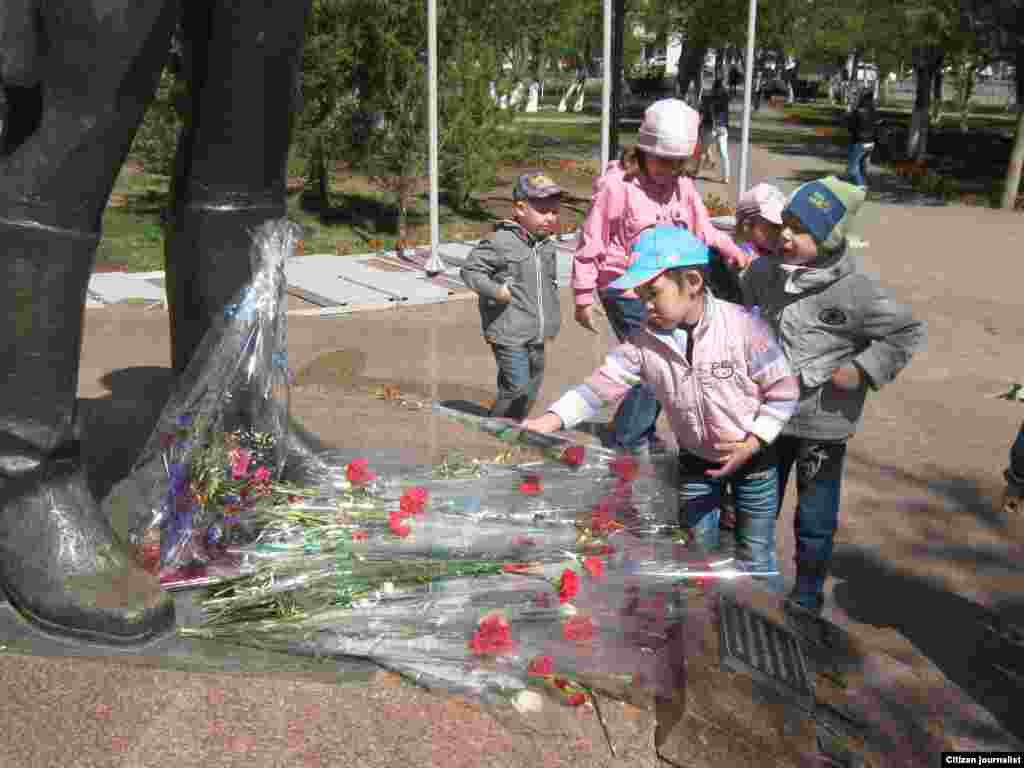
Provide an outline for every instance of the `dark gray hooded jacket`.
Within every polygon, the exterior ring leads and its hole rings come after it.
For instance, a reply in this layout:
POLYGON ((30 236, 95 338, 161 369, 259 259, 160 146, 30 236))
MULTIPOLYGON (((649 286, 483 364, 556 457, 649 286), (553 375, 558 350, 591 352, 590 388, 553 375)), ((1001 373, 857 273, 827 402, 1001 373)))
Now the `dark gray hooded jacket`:
POLYGON ((461 274, 466 285, 479 295, 479 306, 484 337, 488 342, 504 345, 519 345, 554 338, 560 329, 561 316, 557 278, 556 244, 553 238, 535 240, 523 227, 513 221, 502 221, 491 237, 480 242, 471 252, 461 274), (503 283, 508 286, 512 299, 508 305, 501 304, 496 298, 503 283))
POLYGON ((784 428, 782 433, 817 440, 845 440, 857 431, 868 387, 852 392, 839 389, 830 384, 833 371, 849 362, 857 365, 867 377, 867 386, 876 390, 894 379, 926 341, 926 325, 913 317, 909 308, 890 299, 876 278, 861 271, 859 265, 844 243, 840 250, 817 266, 787 267, 767 256, 755 260, 743 277, 745 304, 758 307, 760 315, 774 329, 802 387, 797 411, 784 428))

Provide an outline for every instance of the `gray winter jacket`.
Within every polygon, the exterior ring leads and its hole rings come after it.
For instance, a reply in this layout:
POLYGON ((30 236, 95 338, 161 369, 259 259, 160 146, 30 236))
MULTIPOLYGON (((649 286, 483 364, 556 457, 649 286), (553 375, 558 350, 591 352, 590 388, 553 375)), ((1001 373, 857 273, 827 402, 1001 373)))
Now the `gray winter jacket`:
POLYGON ((783 434, 821 440, 846 440, 856 432, 862 413, 868 385, 875 390, 894 379, 926 341, 926 326, 912 316, 910 309, 890 299, 875 278, 866 274, 845 247, 818 267, 784 267, 776 260, 766 257, 755 260, 742 278, 746 305, 759 307, 760 314, 774 329, 801 384, 801 396, 796 413, 783 429, 783 434), (854 393, 832 386, 831 373, 848 362, 857 365, 866 376, 867 385, 854 393))
POLYGON ((466 264, 460 271, 466 285, 479 295, 479 306, 484 337, 488 342, 504 345, 518 345, 554 338, 560 329, 561 315, 557 282, 557 262, 555 241, 551 238, 536 240, 516 222, 502 221, 490 238, 482 241, 471 251, 466 264), (512 299, 508 305, 502 304, 496 299, 502 284, 508 286, 512 299))

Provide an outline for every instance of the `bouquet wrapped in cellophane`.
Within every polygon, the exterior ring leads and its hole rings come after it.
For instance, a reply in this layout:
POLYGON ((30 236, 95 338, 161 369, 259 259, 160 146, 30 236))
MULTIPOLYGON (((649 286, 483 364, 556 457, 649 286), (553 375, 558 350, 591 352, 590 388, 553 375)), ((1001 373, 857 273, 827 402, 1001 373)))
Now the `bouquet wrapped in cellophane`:
POLYGON ((509 468, 474 478, 420 477, 421 485, 405 486, 399 496, 393 479, 378 477, 368 459, 353 459, 344 470, 351 506, 302 502, 265 511, 258 540, 241 549, 251 572, 213 589, 203 603, 205 620, 184 634, 320 656, 359 656, 393 669, 426 686, 511 703, 521 709, 536 709, 552 698, 572 706, 591 702, 595 690, 642 700, 672 677, 661 668, 678 662, 679 646, 670 639, 688 611, 688 598, 712 579, 742 576, 725 562, 710 563, 687 548, 687 536, 661 509, 675 489, 660 482, 648 463, 622 456, 612 461, 573 468, 558 463, 509 468))
POLYGON ((285 502, 302 491, 280 483, 286 457, 289 384, 286 340, 284 263, 298 241, 299 227, 286 220, 268 221, 254 232, 250 254, 252 279, 214 321, 176 385, 130 475, 116 487, 105 502, 109 513, 142 553, 144 562, 168 584, 190 581, 220 559, 225 549, 255 539, 255 511, 285 502))

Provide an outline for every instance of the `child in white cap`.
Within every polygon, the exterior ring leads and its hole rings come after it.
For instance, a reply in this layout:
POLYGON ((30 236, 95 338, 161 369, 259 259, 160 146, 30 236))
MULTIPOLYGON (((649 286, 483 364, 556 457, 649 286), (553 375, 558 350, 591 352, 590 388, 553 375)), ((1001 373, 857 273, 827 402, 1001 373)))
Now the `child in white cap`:
POLYGON ((759 183, 741 195, 737 204, 735 237, 741 249, 748 253, 752 260, 762 256, 770 255, 777 250, 783 222, 782 214, 786 201, 784 193, 772 184, 759 183))
MULTIPOLYGON (((667 224, 685 228, 707 245, 716 248, 729 266, 739 271, 748 265, 750 257, 727 235, 715 228, 693 182, 685 173, 686 162, 691 159, 697 146, 699 115, 679 99, 662 99, 647 107, 632 154, 620 164, 611 166, 595 184, 593 203, 583 226, 573 265, 572 285, 575 295, 576 321, 596 333, 592 308, 596 293, 620 342, 645 325, 644 306, 630 290, 616 288, 611 285, 627 268, 630 245, 640 233, 651 226, 667 224)), ((615 417, 612 447, 630 451, 642 450, 655 443, 655 425, 661 408, 650 391, 638 387, 624 398, 615 417)))
POLYGON ((604 403, 613 402, 641 381, 649 385, 664 408, 679 445, 681 515, 700 549, 711 551, 718 547, 722 495, 726 481, 734 484, 737 510, 737 558, 754 571, 767 576, 768 586, 781 590, 781 579, 772 577, 776 572, 775 533, 778 498, 777 462, 772 445, 795 407, 800 388, 769 326, 740 305, 719 300, 705 288, 709 253, 707 246, 680 226, 660 225, 643 231, 632 248, 635 258, 624 274, 611 285, 621 290, 636 289, 647 310, 646 324, 610 353, 604 365, 549 407, 543 416, 523 422, 525 427, 546 433, 570 427, 595 414, 604 403))

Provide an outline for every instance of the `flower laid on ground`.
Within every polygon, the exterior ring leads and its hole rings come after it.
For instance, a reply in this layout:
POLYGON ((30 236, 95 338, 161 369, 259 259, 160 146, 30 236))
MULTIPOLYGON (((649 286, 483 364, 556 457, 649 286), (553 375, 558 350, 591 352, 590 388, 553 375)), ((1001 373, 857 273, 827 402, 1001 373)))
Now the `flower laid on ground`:
POLYGON ((365 485, 373 481, 377 477, 374 473, 370 471, 368 467, 369 463, 367 459, 355 459, 347 465, 345 473, 348 481, 355 486, 365 485))
POLYGON ((484 616, 480 621, 477 629, 473 634, 469 642, 469 646, 473 653, 478 656, 487 654, 494 655, 510 654, 516 650, 516 644, 511 637, 511 628, 505 615, 500 612, 493 612, 484 616))
POLYGON ((565 569, 562 574, 559 583, 559 599, 561 603, 566 603, 575 598, 579 591, 579 578, 573 570, 569 569, 565 569))
POLYGON ((575 467, 583 464, 585 456, 585 449, 581 446, 572 446, 565 449, 559 454, 559 459, 564 465, 575 467))
POLYGON ((539 495, 542 491, 542 482, 540 476, 536 475, 527 475, 522 481, 519 486, 520 492, 526 495, 539 495))
POLYGON ((229 432, 211 430, 203 419, 180 414, 174 421, 174 429, 162 432, 159 443, 168 480, 158 529, 153 529, 143 540, 143 563, 166 580, 173 580, 181 569, 201 567, 229 547, 252 542, 258 533, 257 521, 262 511, 270 507, 289 504, 289 499, 305 498, 310 491, 275 481, 279 473, 276 441, 271 434, 240 429, 229 432), (158 540, 159 558, 152 556, 158 540))

